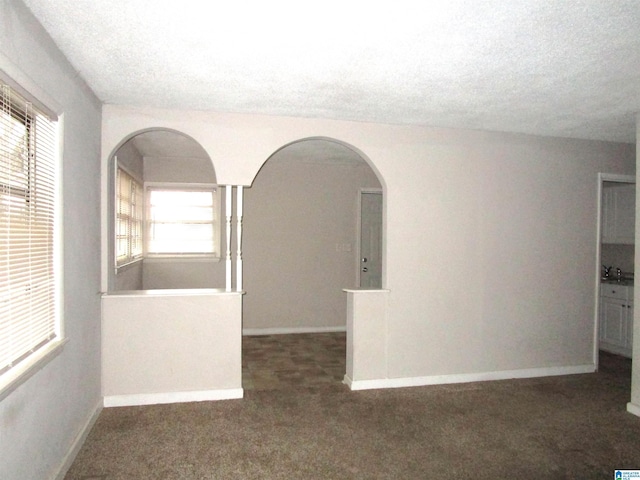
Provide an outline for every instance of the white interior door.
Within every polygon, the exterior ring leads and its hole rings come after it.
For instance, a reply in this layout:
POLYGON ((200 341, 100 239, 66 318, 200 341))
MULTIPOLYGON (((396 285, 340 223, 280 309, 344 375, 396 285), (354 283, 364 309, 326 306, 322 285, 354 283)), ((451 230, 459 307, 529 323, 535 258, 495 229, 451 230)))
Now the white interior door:
POLYGON ((360 201, 360 251, 359 286, 362 288, 382 288, 382 209, 383 199, 382 192, 362 191, 360 201))

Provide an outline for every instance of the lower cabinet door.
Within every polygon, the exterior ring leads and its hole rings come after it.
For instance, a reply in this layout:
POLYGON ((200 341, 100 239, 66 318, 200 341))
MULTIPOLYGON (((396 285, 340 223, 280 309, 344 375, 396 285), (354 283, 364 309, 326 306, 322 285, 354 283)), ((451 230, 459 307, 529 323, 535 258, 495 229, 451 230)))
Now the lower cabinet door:
POLYGON ((625 348, 627 347, 626 337, 628 310, 626 302, 621 300, 606 298, 602 298, 601 306, 600 327, 600 341, 609 344, 625 348))

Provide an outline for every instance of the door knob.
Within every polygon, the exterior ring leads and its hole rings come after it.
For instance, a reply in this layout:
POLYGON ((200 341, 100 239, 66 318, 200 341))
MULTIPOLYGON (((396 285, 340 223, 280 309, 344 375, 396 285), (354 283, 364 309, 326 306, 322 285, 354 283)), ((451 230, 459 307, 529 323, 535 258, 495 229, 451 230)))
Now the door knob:
POLYGON ((363 259, 362 257, 362 262, 365 263, 367 262, 367 258, 365 256, 363 259))
POLYGON ((362 272, 367 272, 368 270, 368 268, 367 267, 363 267, 362 270, 362 272))

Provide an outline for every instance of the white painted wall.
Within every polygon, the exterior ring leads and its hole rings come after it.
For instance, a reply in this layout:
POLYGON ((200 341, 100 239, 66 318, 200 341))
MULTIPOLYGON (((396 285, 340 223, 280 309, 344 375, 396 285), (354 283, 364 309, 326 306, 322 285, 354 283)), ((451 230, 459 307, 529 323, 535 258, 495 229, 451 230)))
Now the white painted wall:
POLYGON ((196 290, 136 291, 115 293, 103 296, 103 359, 102 380, 106 406, 138 405, 184 401, 210 400, 242 397, 241 350, 241 319, 242 301, 240 293, 228 293, 223 290, 200 289, 196 290))
POLYGON ((152 157, 146 156, 144 159, 144 182, 151 182, 197 183, 216 183, 216 177, 211 162, 207 159, 188 157, 152 157))
POLYGON ((285 331, 345 328, 346 297, 342 289, 356 287, 357 249, 357 204, 360 187, 381 187, 375 175, 366 163, 337 163, 325 158, 287 159, 285 148, 269 159, 260 171, 251 188, 245 189, 243 243, 245 299, 243 313, 243 327, 255 333, 259 330, 280 329, 285 331))
POLYGON ((337 139, 355 147, 369 159, 385 188, 385 265, 382 287, 390 289, 387 343, 389 379, 556 367, 593 365, 596 276, 597 172, 633 174, 635 170, 634 145, 477 131, 383 125, 323 120, 104 106, 103 115, 103 160, 123 137, 153 124, 185 132, 202 144, 212 158, 219 182, 250 185, 263 162, 280 147, 302 138, 321 137, 337 139))
POLYGON ((17 68, 63 108, 64 152, 62 161, 64 218, 63 297, 65 332, 68 341, 62 353, 0 402, 0 479, 39 480, 53 478, 63 467, 78 436, 97 413, 102 402, 100 388, 100 185, 100 127, 101 105, 21 2, 14 0, 0 0, 0 68, 6 73, 17 68))

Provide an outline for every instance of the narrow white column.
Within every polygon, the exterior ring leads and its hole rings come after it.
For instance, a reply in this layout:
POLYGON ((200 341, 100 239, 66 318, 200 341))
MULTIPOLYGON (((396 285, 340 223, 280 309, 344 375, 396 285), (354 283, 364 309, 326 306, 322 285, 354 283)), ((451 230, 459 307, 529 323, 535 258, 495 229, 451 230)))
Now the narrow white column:
POLYGON ((225 288, 228 292, 232 290, 232 284, 231 239, 232 215, 232 185, 225 185, 226 213, 226 281, 225 288))
POLYGON ((236 204, 237 226, 236 232, 237 242, 236 274, 236 290, 241 292, 243 288, 242 267, 242 233, 243 211, 243 186, 238 185, 237 187, 237 199, 236 204))

